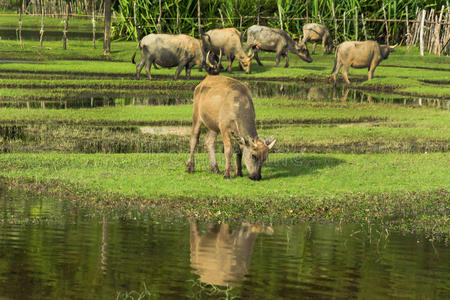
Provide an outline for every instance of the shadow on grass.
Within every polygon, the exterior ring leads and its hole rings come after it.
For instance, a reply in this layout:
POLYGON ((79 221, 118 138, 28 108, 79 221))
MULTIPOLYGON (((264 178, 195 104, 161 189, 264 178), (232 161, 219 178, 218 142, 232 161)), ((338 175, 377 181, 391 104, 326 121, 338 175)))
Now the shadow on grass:
POLYGON ((289 177, 295 177, 308 174, 313 173, 320 169, 331 168, 346 162, 345 160, 339 159, 332 157, 319 156, 299 155, 294 156, 286 158, 271 160, 262 168, 264 173, 264 168, 270 170, 270 174, 263 177, 263 179, 271 179, 289 177))

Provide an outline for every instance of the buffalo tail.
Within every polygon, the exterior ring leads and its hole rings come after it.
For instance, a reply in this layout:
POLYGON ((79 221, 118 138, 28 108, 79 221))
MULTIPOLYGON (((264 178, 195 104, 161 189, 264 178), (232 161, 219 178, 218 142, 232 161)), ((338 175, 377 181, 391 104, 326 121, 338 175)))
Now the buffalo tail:
POLYGON ((135 59, 135 58, 138 48, 141 49, 140 40, 136 48, 131 60, 133 64, 136 64, 135 59))

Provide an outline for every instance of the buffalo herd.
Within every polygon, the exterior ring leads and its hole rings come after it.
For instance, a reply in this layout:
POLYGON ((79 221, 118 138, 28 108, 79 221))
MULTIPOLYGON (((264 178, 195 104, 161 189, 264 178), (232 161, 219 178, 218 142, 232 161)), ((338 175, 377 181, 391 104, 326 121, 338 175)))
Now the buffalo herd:
POLYGON ((218 134, 222 135, 225 157, 224 178, 232 177, 231 161, 232 157, 232 140, 236 140, 236 150, 235 176, 242 176, 242 158, 247 169, 249 179, 260 181, 262 164, 267 160, 269 150, 275 145, 275 138, 262 139, 257 135, 254 108, 250 92, 246 84, 232 78, 218 75, 223 69, 221 64, 223 55, 227 60, 227 71, 232 74, 232 63, 236 58, 242 71, 248 74, 251 72, 251 60, 255 59, 259 65, 263 66, 257 52, 262 51, 275 52, 277 68, 281 58, 285 59, 285 68, 289 67, 288 53, 293 53, 307 63, 313 62, 307 47, 307 42, 313 42, 312 54, 314 52, 316 43, 321 41, 324 54, 330 54, 335 48, 335 56, 331 79, 335 85, 339 70, 343 68, 342 74, 346 83, 350 83, 348 76, 348 68, 368 68, 368 80, 372 78, 375 69, 382 60, 387 59, 390 53, 394 51, 395 46, 380 45, 375 41, 346 41, 336 46, 332 41, 328 28, 324 25, 312 23, 303 25, 303 38, 296 41, 284 30, 264 26, 254 25, 247 29, 247 39, 244 47, 244 34, 234 28, 213 29, 201 34, 199 39, 183 34, 150 34, 141 39, 131 60, 134 64, 136 53, 139 49, 141 58, 136 67, 136 76, 138 80, 144 66, 149 80, 151 80, 151 67, 176 67, 174 79, 177 79, 181 71, 185 68, 186 79, 190 79, 191 68, 196 65, 200 71, 204 68, 208 75, 194 90, 192 130, 190 140, 190 155, 186 171, 190 173, 194 172, 194 154, 202 126, 207 128, 205 143, 209 155, 211 172, 220 173, 215 156, 215 141, 218 134))

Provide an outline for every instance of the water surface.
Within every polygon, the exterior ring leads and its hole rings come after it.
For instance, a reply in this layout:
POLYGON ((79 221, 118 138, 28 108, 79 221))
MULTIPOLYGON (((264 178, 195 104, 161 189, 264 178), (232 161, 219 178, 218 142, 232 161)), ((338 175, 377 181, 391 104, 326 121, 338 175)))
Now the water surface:
POLYGON ((0 298, 17 299, 125 299, 127 295, 147 295, 147 299, 216 299, 220 298, 255 299, 347 299, 351 298, 374 299, 398 298, 405 299, 448 299, 450 295, 450 249, 444 244, 433 244, 420 236, 385 231, 355 224, 331 224, 305 223, 292 225, 224 224, 209 224, 191 220, 169 220, 156 219, 145 213, 137 214, 132 213, 101 215, 92 210, 78 208, 70 201, 16 191, 6 191, 3 187, 0 191, 0 298))

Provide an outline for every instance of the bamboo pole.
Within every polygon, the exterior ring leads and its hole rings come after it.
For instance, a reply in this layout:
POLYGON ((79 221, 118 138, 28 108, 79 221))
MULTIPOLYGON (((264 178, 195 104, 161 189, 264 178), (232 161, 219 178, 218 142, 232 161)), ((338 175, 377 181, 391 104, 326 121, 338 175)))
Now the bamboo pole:
POLYGON ((68 30, 69 16, 70 6, 69 2, 67 3, 66 4, 66 13, 64 29, 63 34, 63 50, 66 50, 67 48, 67 34, 68 30))
POLYGON ((40 49, 43 49, 43 43, 44 27, 44 6, 42 2, 44 0, 41 0, 41 21, 40 38, 40 49))
POLYGON ((358 10, 356 5, 355 8, 355 24, 354 22, 355 28, 355 39, 357 42, 358 38, 358 10))
POLYGON ((367 36, 366 25, 365 27, 366 22, 364 16, 364 14, 361 14, 362 22, 363 30, 365 39, 367 42, 367 36))
POLYGON ((386 45, 389 45, 389 29, 387 20, 385 6, 383 2, 382 8, 383 12, 384 20, 386 31, 385 42, 386 40, 386 45))
POLYGON ((420 26, 420 31, 419 35, 420 39, 420 55, 423 56, 424 54, 424 38, 423 36, 424 32, 424 28, 425 14, 426 14, 425 10, 422 10, 422 14, 420 26))
POLYGON ((410 52, 410 48, 411 36, 409 26, 409 21, 408 10, 408 6, 406 6, 406 29, 407 33, 406 37, 407 51, 408 55, 410 52))
POLYGON ((334 44, 337 45, 337 32, 338 32, 336 16, 335 17, 335 13, 334 0, 332 3, 332 9, 334 25, 335 36, 334 37, 334 44))
MULTIPOLYGON (((434 45, 434 49, 433 53, 440 56, 440 46, 441 48, 440 37, 441 25, 443 13, 445 8, 444 5, 442 5, 441 10, 438 21, 435 28, 435 35, 434 39, 435 43, 434 45)), ((437 19, 437 16, 436 17, 437 19)))

